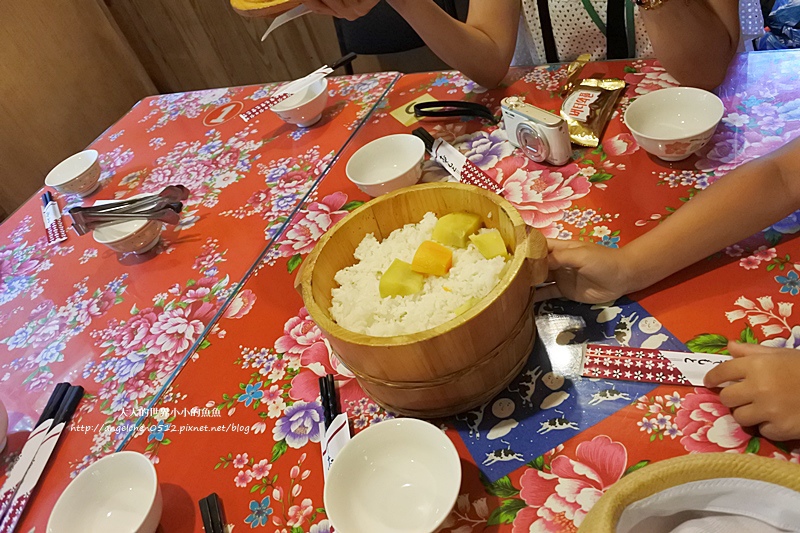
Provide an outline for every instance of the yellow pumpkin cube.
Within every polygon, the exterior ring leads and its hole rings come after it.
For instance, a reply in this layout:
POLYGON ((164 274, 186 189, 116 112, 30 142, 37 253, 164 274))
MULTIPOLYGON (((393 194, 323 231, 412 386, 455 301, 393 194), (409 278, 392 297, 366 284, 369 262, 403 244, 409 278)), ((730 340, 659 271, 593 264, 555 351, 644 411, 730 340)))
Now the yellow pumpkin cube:
POLYGON ((411 265, 412 270, 419 273, 440 276, 446 275, 452 266, 452 250, 444 246, 433 241, 423 241, 415 253, 411 265))
POLYGON ((379 291, 382 298, 393 296, 408 296, 419 292, 423 289, 424 279, 423 275, 413 271, 410 264, 399 259, 395 259, 388 269, 382 275, 379 282, 379 291))
POLYGON ((461 248, 465 248, 468 243, 468 237, 477 231, 482 226, 482 220, 480 216, 473 213, 461 212, 447 214, 441 217, 437 222, 434 228, 432 235, 433 240, 445 245, 461 248))
POLYGON ((507 258, 508 254, 505 243, 500 233, 496 228, 491 230, 469 236, 470 241, 474 244, 480 253, 487 259, 491 259, 495 257, 500 256, 507 258))

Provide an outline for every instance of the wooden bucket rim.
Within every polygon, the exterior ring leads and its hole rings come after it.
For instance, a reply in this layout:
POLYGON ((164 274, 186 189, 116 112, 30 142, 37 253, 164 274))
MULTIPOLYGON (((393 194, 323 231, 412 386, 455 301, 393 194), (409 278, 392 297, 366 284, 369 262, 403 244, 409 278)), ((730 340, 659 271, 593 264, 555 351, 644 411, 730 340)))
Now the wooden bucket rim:
POLYGON ((334 337, 349 343, 370 347, 392 347, 409 345, 428 340, 451 331, 465 324, 482 312, 506 290, 522 269, 528 258, 527 226, 516 208, 502 196, 476 186, 452 182, 437 182, 410 186, 376 197, 360 206, 338 222, 322 236, 301 266, 300 278, 302 295, 306 309, 313 320, 322 330, 334 337), (351 331, 341 326, 329 317, 314 299, 312 287, 313 270, 320 254, 333 235, 346 224, 364 211, 379 203, 410 192, 425 189, 463 189, 483 196, 496 204, 510 218, 517 241, 511 262, 504 275, 493 289, 477 303, 465 312, 435 327, 419 332, 408 334, 382 337, 372 336, 351 331))

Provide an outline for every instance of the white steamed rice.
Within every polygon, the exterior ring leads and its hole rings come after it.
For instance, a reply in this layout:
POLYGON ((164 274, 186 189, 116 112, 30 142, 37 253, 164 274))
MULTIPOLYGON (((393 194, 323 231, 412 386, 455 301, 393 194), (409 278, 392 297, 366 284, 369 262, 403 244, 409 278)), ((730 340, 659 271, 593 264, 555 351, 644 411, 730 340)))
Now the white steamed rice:
POLYGON ((501 256, 486 260, 471 242, 466 249, 453 248, 453 265, 447 276, 426 276, 422 291, 413 295, 381 298, 379 292, 379 282, 382 274, 396 258, 411 263, 416 250, 423 241, 430 240, 438 217, 429 211, 418 224, 409 224, 393 232, 381 243, 371 234, 366 235, 356 249, 354 255, 358 262, 337 272, 334 279, 341 286, 332 290, 331 315, 339 325, 351 331, 379 337, 415 333, 435 327, 455 317, 455 310, 473 298, 480 299, 491 291, 500 280, 505 261, 501 256))

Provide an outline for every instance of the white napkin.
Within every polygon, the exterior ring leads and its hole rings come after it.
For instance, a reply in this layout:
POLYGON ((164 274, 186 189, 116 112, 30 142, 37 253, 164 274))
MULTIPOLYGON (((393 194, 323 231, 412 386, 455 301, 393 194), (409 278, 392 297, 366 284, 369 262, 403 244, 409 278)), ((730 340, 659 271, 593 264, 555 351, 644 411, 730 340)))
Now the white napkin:
POLYGON ((761 481, 739 478, 718 478, 687 483, 667 489, 630 505, 623 511, 616 528, 616 533, 715 533, 719 532, 780 533, 800 531, 800 493, 778 485, 761 481))

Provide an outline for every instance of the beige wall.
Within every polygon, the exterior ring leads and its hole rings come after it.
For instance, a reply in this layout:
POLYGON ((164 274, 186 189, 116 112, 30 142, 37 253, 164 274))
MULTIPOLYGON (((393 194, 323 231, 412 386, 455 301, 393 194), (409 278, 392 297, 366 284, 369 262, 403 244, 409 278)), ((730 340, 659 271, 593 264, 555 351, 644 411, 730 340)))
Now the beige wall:
POLYGON ((304 75, 340 55, 333 25, 329 17, 307 16, 281 27, 263 44, 259 39, 268 26, 269 20, 244 18, 231 9, 228 0, 104 0, 160 92, 169 92, 251 84, 290 79, 304 75))
MULTIPOLYGON (((309 73, 324 64, 335 60, 341 55, 331 17, 310 14, 290 22, 275 30, 264 43, 259 40, 272 20, 243 17, 234 11, 226 0, 105 0, 121 29, 158 89, 161 93, 253 84, 293 79, 309 73)), ((445 65, 424 48, 404 53, 387 55, 379 59, 375 56, 361 56, 354 63, 355 72, 370 72, 390 70, 412 71, 442 69, 445 65)))
MULTIPOLYGON (((280 27, 263 44, 259 40, 271 20, 244 18, 233 11, 227 0, 0 0, 0 183, 0 220, 41 187, 46 173, 63 158, 82 149, 130 109, 136 101, 150 94, 262 83, 297 78, 339 57, 340 53, 331 17, 308 15, 280 27)), ((437 70, 445 67, 426 48, 398 54, 359 57, 354 64, 356 72, 437 70)))
POLYGON ((0 137, 0 208, 8 214, 41 186, 47 172, 62 159, 82 149, 128 110, 138 99, 155 92, 155 87, 101 4, 94 0, 51 0, 36 2, 28 0, 1 0, 0 5, 0 137))

